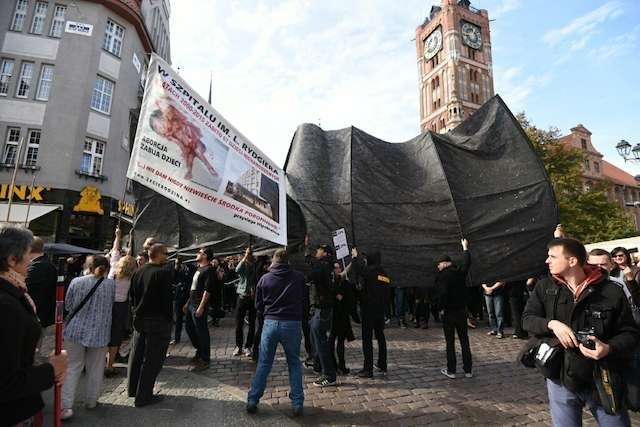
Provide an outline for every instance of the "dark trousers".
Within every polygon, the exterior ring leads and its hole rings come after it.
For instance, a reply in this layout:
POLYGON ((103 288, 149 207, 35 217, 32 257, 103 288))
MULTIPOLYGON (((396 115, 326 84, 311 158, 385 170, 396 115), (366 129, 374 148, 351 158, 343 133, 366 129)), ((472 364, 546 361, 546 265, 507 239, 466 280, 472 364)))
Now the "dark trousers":
POLYGON ((329 342, 332 353, 333 361, 335 366, 343 370, 346 368, 345 359, 345 336, 336 336, 332 333, 329 338, 329 342), (336 358, 336 353, 337 355, 337 361, 336 358))
POLYGON ((514 334, 520 337, 525 337, 529 334, 522 328, 522 316, 525 305, 525 301, 526 285, 518 283, 512 286, 510 290, 509 301, 509 305, 510 305, 514 330, 514 334))
POLYGON ((206 362, 210 362, 210 335, 207 320, 207 308, 201 317, 196 316, 197 306, 189 303, 186 319, 185 328, 193 346, 196 350, 196 357, 197 357, 206 362))
POLYGON ((328 340, 328 335, 331 329, 331 325, 333 314, 333 308, 315 308, 314 314, 310 321, 310 332, 313 339, 315 353, 314 357, 316 365, 320 365, 324 377, 332 381, 336 379, 336 373, 331 351, 328 340))
POLYGON ((135 397, 135 404, 145 404, 151 400, 156 379, 163 365, 171 336, 171 322, 165 319, 152 319, 143 319, 134 332, 128 368, 128 397, 135 397))
POLYGON ((472 358, 468 335, 467 316, 467 312, 465 308, 454 310, 445 310, 443 318, 443 327, 446 343, 447 365, 447 370, 451 373, 456 373, 455 336, 457 332, 460 343, 463 362, 463 369, 465 373, 472 373, 472 358))
POLYGON ((362 315, 362 343, 364 359, 364 371, 373 372, 373 345, 372 340, 374 333, 378 344, 378 367, 383 370, 387 371, 387 352, 386 339, 384 333, 384 317, 382 312, 363 308, 362 315))
POLYGON ((253 341, 252 356, 252 360, 256 362, 259 360, 259 352, 261 341, 261 337, 263 329, 264 324, 264 320, 263 316, 256 312, 256 329, 253 341))
POLYGON ((174 303, 175 325, 174 335, 174 339, 176 343, 180 342, 184 323, 184 317, 183 307, 186 301, 179 301, 175 300, 174 303))
POLYGON ((255 333, 256 313, 253 297, 238 295, 237 299, 235 316, 236 328, 236 345, 239 349, 243 349, 243 341, 244 317, 248 314, 249 327, 248 327, 246 343, 245 344, 246 348, 252 348, 255 333))
POLYGON ((307 360, 313 358, 314 353, 313 348, 312 341, 310 333, 309 321, 310 321, 309 311, 309 307, 306 307, 303 316, 302 328, 304 339, 304 345, 307 356, 307 360))

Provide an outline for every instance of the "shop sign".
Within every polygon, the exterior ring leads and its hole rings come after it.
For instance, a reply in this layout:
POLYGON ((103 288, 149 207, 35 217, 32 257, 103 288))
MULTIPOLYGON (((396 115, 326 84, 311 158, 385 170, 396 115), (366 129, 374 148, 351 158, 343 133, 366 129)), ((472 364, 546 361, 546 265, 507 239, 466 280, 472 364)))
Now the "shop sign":
POLYGON ((39 202, 44 200, 43 193, 51 189, 49 187, 39 186, 32 186, 25 184, 11 186, 11 184, 0 184, 0 200, 9 199, 9 195, 13 193, 12 200, 19 200, 26 201, 30 200, 33 202, 39 202))
POLYGON ((80 193, 81 198, 78 203, 74 206, 73 211, 76 212, 81 212, 96 213, 102 215, 105 213, 101 206, 101 195, 100 190, 94 187, 90 186, 86 186, 80 193))

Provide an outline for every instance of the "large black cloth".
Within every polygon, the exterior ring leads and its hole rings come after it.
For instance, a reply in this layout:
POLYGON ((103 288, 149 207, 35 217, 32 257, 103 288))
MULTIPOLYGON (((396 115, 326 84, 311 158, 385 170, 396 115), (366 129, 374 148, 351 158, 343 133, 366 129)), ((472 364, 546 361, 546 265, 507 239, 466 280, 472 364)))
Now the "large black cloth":
POLYGON ((46 327, 54 324, 56 302, 55 297, 57 278, 57 270, 46 255, 43 255, 34 259, 29 266, 26 277, 26 282, 29 294, 32 298, 36 306, 38 317, 43 327, 46 327))
POLYGON ((24 292, 18 289, 4 279, 0 279, 0 350, 0 407, 0 426, 11 426, 34 415, 45 406, 40 393, 52 387, 54 383, 54 370, 52 364, 46 363, 34 367, 34 360, 35 350, 41 334, 42 329, 30 305, 24 297, 24 292))
POLYGON ((288 186, 287 193, 300 206, 311 243, 321 243, 330 239, 334 230, 345 228, 350 243, 365 251, 380 250, 385 260, 385 267, 398 287, 432 285, 435 258, 444 253, 458 254, 461 235, 469 239, 473 253, 472 276, 484 281, 521 279, 536 276, 543 272, 548 242, 557 223, 557 207, 551 185, 541 162, 518 122, 500 98, 495 96, 454 130, 446 134, 424 133, 404 143, 387 143, 353 127, 334 131, 325 131, 311 123, 300 126, 293 139, 285 166, 288 186))

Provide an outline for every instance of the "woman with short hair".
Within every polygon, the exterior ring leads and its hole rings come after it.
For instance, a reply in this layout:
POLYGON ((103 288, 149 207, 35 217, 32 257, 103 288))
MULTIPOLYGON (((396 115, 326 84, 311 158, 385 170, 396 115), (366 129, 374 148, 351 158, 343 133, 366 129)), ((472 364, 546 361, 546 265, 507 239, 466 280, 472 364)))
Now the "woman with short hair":
POLYGON ((30 261, 29 252, 34 237, 29 230, 12 227, 0 227, 0 350, 0 413, 2 425, 17 426, 42 426, 43 422, 42 409, 44 405, 41 392, 64 380, 67 367, 67 353, 50 356, 48 363, 33 365, 36 347, 42 333, 42 328, 38 320, 35 305, 27 293, 25 277, 30 261))
POLYGON ((85 405, 89 410, 96 407, 102 383, 105 364, 105 357, 110 337, 113 305, 116 291, 115 281, 106 277, 109 270, 109 261, 105 256, 87 256, 86 267, 87 275, 73 279, 70 284, 65 300, 65 305, 69 313, 74 313, 93 288, 97 285, 95 292, 68 322, 65 328, 64 337, 64 345, 69 355, 69 369, 68 378, 63 387, 62 394, 62 408, 61 418, 65 420, 73 417, 73 407, 77 385, 82 370, 86 369, 86 390, 85 405))

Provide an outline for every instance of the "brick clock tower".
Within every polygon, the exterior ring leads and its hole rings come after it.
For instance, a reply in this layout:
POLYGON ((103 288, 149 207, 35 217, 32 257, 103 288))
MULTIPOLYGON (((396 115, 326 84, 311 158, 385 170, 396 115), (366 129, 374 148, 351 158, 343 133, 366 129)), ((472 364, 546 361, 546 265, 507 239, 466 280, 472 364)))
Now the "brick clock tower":
POLYGON ((474 9, 468 0, 442 0, 441 6, 433 6, 423 24, 416 29, 417 60, 419 75, 420 127, 422 132, 430 131, 443 133, 452 129, 473 113, 494 94, 488 11, 474 9))

